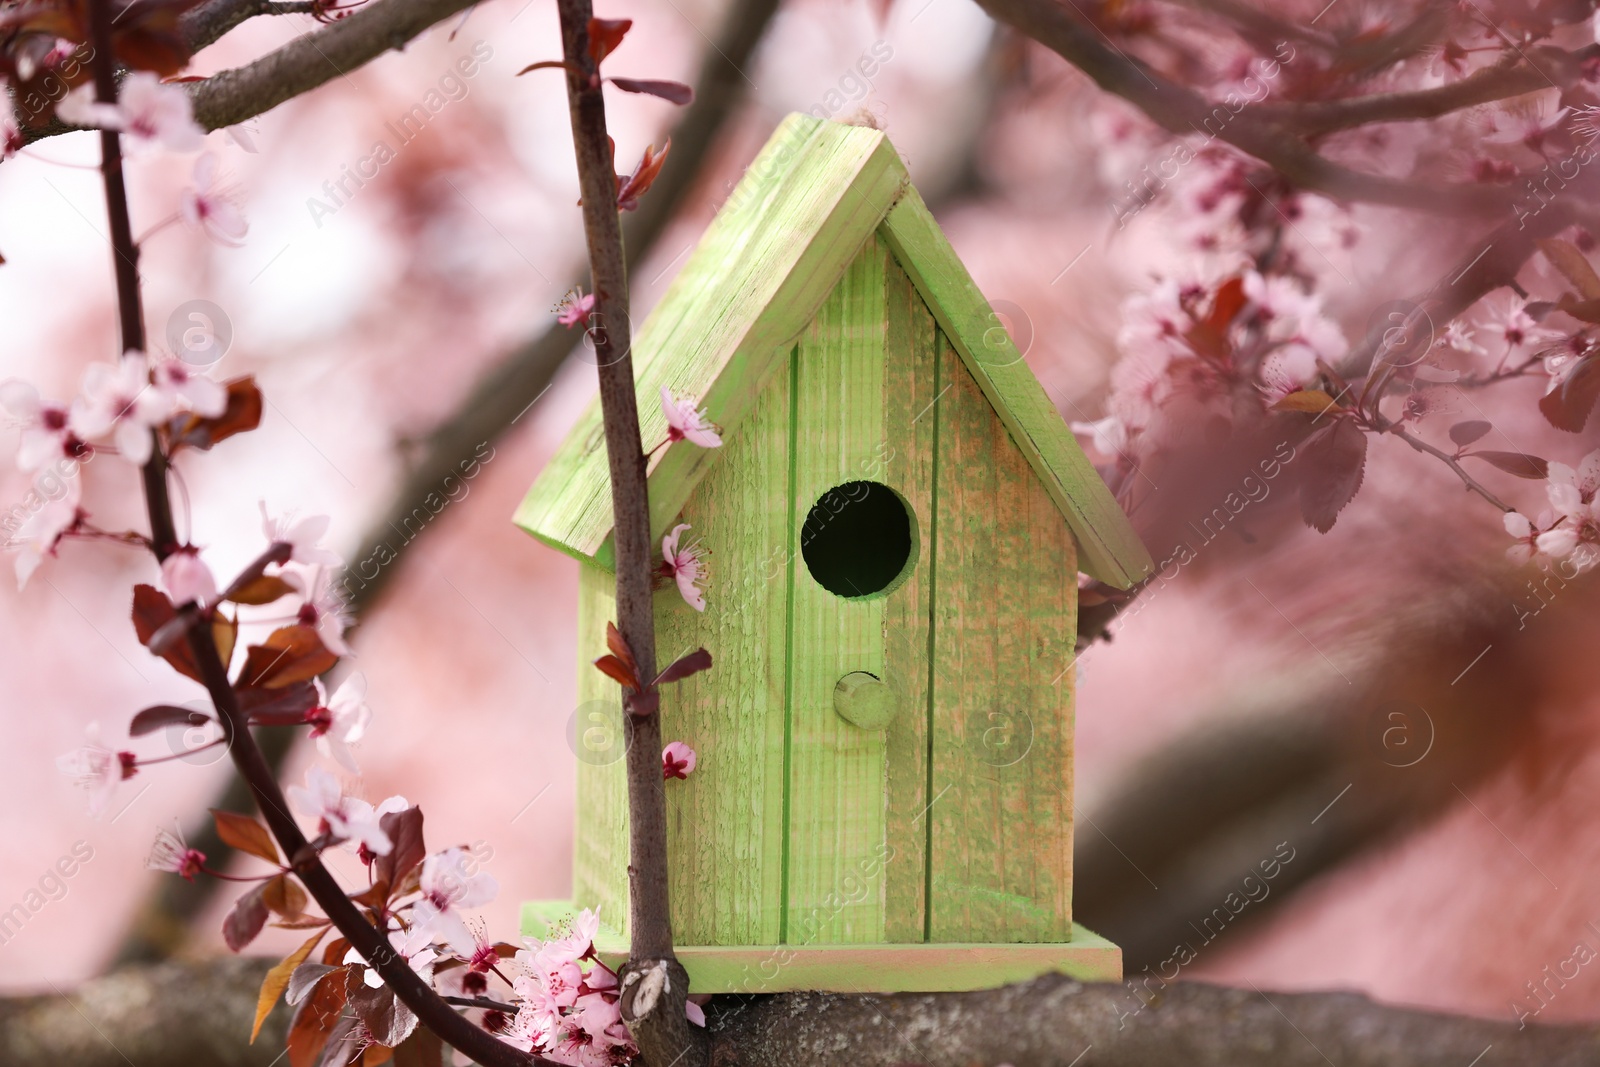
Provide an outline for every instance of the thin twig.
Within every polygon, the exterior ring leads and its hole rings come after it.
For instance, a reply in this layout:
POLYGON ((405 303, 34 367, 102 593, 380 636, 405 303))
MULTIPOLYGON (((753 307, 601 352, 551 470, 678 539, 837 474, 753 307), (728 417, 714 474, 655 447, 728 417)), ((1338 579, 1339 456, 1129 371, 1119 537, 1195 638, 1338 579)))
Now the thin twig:
POLYGON ((1372 420, 1374 427, 1382 432, 1386 432, 1404 441, 1416 451, 1433 456, 1448 466, 1458 477, 1468 490, 1476 493, 1502 512, 1515 511, 1464 470, 1457 458, 1418 438, 1399 424, 1380 416, 1372 420))

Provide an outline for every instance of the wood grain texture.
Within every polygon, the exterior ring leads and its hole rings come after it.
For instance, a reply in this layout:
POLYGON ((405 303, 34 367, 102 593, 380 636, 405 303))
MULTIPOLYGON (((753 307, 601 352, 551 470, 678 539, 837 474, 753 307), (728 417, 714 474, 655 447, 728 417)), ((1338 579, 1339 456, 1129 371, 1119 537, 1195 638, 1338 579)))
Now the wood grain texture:
POLYGON ((604 921, 625 933, 629 914, 628 880, 629 850, 627 797, 624 754, 626 741, 620 686, 592 666, 595 659, 606 654, 605 625, 615 619, 614 575, 587 562, 580 565, 578 618, 577 705, 568 738, 578 761, 573 874, 574 898, 587 907, 598 908, 604 921))
MULTIPOLYGON (((908 824, 918 815, 926 782, 927 568, 920 546, 913 544, 910 574, 884 592, 856 597, 839 596, 819 584, 806 566, 803 543, 794 561, 789 649, 790 731, 788 896, 783 940, 794 945, 922 940, 921 857, 926 838, 908 824), (837 715, 832 698, 838 679, 854 671, 871 672, 896 690, 915 713, 897 717, 885 731, 865 731, 837 715)), ((798 345, 795 378, 795 460, 792 522, 804 541, 829 534, 827 523, 846 521, 845 510, 865 505, 837 490, 846 483, 867 480, 889 486, 909 506, 915 529, 930 523, 932 426, 913 426, 913 418, 933 400, 932 345, 912 343, 911 288, 880 243, 871 239, 854 261, 798 345), (824 500, 827 518, 807 520, 816 502, 824 500), (891 345, 890 276, 896 302, 891 345)))
POLYGON ((946 349, 940 366, 948 380, 937 408, 938 455, 933 658, 934 672, 929 938, 933 942, 1060 942, 1071 936, 1073 673, 1078 571, 1071 531, 965 365, 946 349))
POLYGON ((1093 467, 955 253, 915 189, 908 189, 886 218, 880 232, 937 317, 940 326, 1079 538, 1082 549, 1081 565, 1087 573, 1116 587, 1127 588, 1153 571, 1152 560, 1123 511, 1093 467))
MULTIPOLYGON (((866 238, 872 234, 906 184, 906 171, 880 132, 793 115, 785 120, 749 169, 633 342, 643 446, 648 450, 667 436, 658 394, 662 386, 701 402, 711 420, 733 433, 752 408, 762 388, 866 238)), ((553 547, 610 568, 611 503, 598 404, 586 411, 517 510, 517 523, 553 547)), ((650 464, 652 527, 658 538, 683 508, 695 485, 716 460, 715 454, 681 441, 657 452, 650 464)))
POLYGON ((779 939, 781 923, 786 686, 784 657, 791 530, 789 479, 791 396, 787 358, 740 429, 725 442, 720 460, 699 484, 683 510, 682 521, 691 525, 683 543, 698 539, 710 566, 705 613, 693 612, 673 586, 659 591, 655 600, 661 663, 701 646, 712 652, 714 668, 662 689, 663 739, 685 741, 698 752, 697 770, 686 779, 667 782, 670 889, 675 937, 679 943, 732 945, 773 943, 779 939))

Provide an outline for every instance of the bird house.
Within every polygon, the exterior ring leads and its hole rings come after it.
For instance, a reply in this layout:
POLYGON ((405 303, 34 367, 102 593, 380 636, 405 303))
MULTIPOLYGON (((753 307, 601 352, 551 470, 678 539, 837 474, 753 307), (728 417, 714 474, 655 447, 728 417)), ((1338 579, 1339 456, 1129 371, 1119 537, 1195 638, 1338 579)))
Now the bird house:
MULTIPOLYGON (((663 736, 698 750, 694 774, 666 783, 673 934, 696 992, 972 989, 1059 970, 1088 979, 1120 977, 1118 948, 1072 922, 1074 654, 1079 571, 1124 588, 1151 570, 1149 555, 941 232, 882 132, 793 114, 773 134, 632 343, 644 448, 668 440, 660 390, 695 401, 723 431, 720 449, 678 440, 650 455, 649 495, 655 539, 686 523, 710 560, 704 612, 694 611, 670 585, 655 595, 657 639, 662 662, 703 645, 715 667, 662 691, 663 736)), ((527 495, 515 518, 530 534, 580 561, 578 704, 571 737, 579 758, 573 901, 528 904, 528 933, 571 907, 600 907, 602 959, 626 955, 629 883, 620 689, 592 666, 614 614, 612 510, 599 404, 587 411, 527 495)))

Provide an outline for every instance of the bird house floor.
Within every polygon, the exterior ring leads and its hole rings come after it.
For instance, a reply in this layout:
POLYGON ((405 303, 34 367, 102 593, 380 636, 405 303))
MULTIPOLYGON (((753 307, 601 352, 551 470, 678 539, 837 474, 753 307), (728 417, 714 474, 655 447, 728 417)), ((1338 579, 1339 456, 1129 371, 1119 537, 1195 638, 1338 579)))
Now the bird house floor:
MULTIPOLYGON (((801 990, 896 992, 964 991, 1022 982, 1047 973, 1059 972, 1084 981, 1119 981, 1122 976, 1121 951, 1115 944, 1075 923, 1071 942, 1051 944, 969 943, 936 944, 676 946, 677 956, 687 970, 694 993, 771 993, 801 990)), ((577 910, 570 901, 534 901, 523 904, 522 933, 542 939, 577 910)), ((602 923, 594 943, 601 961, 616 970, 628 956, 628 939, 602 923)))

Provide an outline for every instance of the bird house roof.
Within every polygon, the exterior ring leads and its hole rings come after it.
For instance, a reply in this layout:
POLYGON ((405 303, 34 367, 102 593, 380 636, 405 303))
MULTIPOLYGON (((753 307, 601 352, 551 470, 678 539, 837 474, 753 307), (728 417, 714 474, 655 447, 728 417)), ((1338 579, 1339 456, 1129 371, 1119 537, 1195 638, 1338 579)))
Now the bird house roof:
MULTIPOLYGON (((660 302, 632 339, 642 438, 648 446, 667 437, 660 389, 694 400, 730 437, 869 236, 876 231, 891 250, 1074 533, 1085 573, 1124 589, 1150 573, 1153 562, 1129 522, 1004 330, 996 329, 992 310, 937 225, 884 133, 795 114, 786 118, 751 165, 660 302)), ((609 569, 613 566, 611 496, 600 409, 596 399, 546 466, 515 515, 516 523, 549 545, 609 569)), ((719 453, 680 440, 651 455, 649 481, 652 531, 658 538, 670 527, 719 453)))

